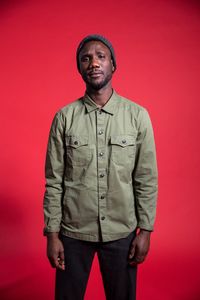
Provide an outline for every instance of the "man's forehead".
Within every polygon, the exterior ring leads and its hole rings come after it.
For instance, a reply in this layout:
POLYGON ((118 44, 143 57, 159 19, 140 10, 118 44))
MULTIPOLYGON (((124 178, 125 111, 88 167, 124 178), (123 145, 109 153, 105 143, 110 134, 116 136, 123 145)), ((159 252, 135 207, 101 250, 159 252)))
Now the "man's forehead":
POLYGON ((110 50, 105 44, 100 41, 96 40, 91 40, 93 41, 89 41, 85 43, 80 52, 81 54, 96 50, 96 51, 100 51, 101 50, 109 53, 110 54, 111 54, 110 50))

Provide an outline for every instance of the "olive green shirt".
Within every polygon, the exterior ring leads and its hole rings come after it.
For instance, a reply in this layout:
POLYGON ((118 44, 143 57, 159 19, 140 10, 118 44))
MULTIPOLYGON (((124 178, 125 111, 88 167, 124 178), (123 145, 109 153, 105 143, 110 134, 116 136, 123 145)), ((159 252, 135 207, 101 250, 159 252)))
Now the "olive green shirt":
POLYGON ((46 189, 44 199, 44 209, 45 223, 44 234, 51 232, 60 232, 65 235, 74 238, 87 241, 110 241, 125 237, 137 227, 152 231, 155 217, 157 192, 157 170, 155 145, 151 122, 146 109, 131 101, 120 96, 114 91, 108 102, 100 109, 87 94, 63 108, 55 116, 50 131, 46 159, 46 189))

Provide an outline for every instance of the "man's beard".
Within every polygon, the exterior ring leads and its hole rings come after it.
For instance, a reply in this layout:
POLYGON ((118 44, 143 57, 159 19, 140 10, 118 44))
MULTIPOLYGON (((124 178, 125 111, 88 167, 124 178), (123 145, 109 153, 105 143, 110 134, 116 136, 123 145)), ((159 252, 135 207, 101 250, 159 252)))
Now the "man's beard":
POLYGON ((110 74, 108 74, 107 77, 105 77, 102 81, 98 82, 99 81, 95 82, 94 80, 94 82, 87 79, 87 76, 83 76, 83 79, 88 87, 92 88, 92 89, 97 91, 105 87, 109 82, 112 78, 112 73, 110 74))

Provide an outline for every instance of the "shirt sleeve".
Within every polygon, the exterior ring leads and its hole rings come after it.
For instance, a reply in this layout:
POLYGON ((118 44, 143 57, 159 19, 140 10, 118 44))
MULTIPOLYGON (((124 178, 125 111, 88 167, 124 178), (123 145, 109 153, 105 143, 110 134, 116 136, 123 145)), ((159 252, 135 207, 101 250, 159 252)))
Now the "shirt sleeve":
POLYGON ((138 134, 136 144, 136 161, 135 168, 133 174, 133 183, 135 199, 136 207, 136 213, 138 221, 138 228, 139 228, 151 231, 153 230, 156 212, 156 207, 158 187, 158 177, 155 144, 153 130, 150 118, 148 113, 144 108, 139 112, 138 119, 138 134))
POLYGON ((64 158, 65 147, 64 146, 64 126, 62 125, 61 114, 57 113, 55 116, 51 126, 48 142, 46 155, 45 170, 46 186, 43 205, 44 211, 44 220, 45 224, 44 231, 44 236, 50 232, 59 232, 62 215, 62 208, 63 186, 63 176, 65 167, 64 158))

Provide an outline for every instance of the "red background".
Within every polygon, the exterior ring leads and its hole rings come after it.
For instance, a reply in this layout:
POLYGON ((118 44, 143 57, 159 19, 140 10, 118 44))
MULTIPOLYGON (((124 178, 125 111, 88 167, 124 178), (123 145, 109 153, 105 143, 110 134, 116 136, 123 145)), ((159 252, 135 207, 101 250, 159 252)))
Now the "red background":
MULTIPOLYGON (((54 281, 54 273, 46 258, 45 239, 42 235, 43 224, 42 203, 44 188, 44 160, 49 129, 53 116, 59 108, 81 96, 84 92, 84 85, 76 69, 75 56, 76 47, 81 39, 89 33, 99 33, 108 37, 112 42, 116 51, 118 68, 114 76, 114 86, 118 93, 139 103, 148 109, 154 126, 159 168, 159 198, 155 231, 152 236, 151 251, 146 262, 139 268, 138 287, 138 300, 200 300, 200 284, 199 280, 200 258, 199 254, 200 238, 199 213, 200 209, 199 194, 199 121, 200 19, 200 1, 176 1, 137 0, 109 1, 90 1, 45 0, 9 1, 0 1, 0 61, 1 105, 0 114, 1 146, 0 157, 1 161, 0 220, 0 300, 53 299, 54 281)), ((90 277, 85 300, 101 300, 105 299, 98 263, 95 259, 90 277)))

